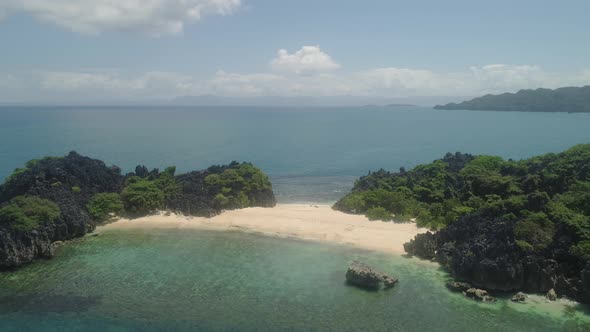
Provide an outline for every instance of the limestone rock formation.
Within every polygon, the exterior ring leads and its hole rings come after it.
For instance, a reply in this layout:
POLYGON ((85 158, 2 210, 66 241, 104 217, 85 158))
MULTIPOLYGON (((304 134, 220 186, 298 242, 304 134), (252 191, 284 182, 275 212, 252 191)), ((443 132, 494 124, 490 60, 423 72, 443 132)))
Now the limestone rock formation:
POLYGON ((359 287, 372 290, 377 290, 382 287, 386 289, 391 288, 399 281, 395 278, 389 275, 374 269, 365 264, 358 261, 353 261, 348 268, 346 274, 346 281, 350 284, 359 287))

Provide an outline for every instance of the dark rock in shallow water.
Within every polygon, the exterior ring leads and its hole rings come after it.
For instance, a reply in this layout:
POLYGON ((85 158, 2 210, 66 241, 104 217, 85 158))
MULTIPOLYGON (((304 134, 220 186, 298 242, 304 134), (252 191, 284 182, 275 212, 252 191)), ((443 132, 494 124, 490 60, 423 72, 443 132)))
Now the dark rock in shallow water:
POLYGON ((449 290, 457 292, 463 292, 473 287, 469 284, 464 282, 451 281, 446 284, 446 286, 449 290))
POLYGON ((382 286, 387 289, 393 287, 398 281, 397 279, 384 273, 377 271, 365 264, 357 261, 353 261, 347 270, 346 275, 346 279, 349 284, 366 289, 377 290, 382 286))
POLYGON ((511 299, 511 301, 516 302, 522 303, 526 302, 527 295, 521 292, 516 293, 511 299))
POLYGON ((481 289, 471 288, 464 292, 464 295, 470 298, 472 298, 485 302, 495 302, 497 299, 489 295, 487 291, 481 289))

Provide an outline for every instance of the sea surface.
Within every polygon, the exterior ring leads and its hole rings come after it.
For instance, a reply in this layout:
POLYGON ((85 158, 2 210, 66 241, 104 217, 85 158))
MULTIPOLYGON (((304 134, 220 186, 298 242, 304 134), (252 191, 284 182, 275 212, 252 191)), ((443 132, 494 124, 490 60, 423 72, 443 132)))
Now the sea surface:
POLYGON ((213 164, 229 163, 233 160, 253 162, 271 176, 279 203, 333 202, 350 189, 355 178, 377 169, 397 170, 402 166, 407 168, 442 157, 445 153, 458 151, 475 154, 492 154, 515 159, 524 158, 547 152, 558 152, 578 143, 590 143, 590 114, 450 111, 421 108, 343 108, 167 107, 61 107, 29 108, 0 107, 0 180, 31 159, 49 155, 62 156, 73 150, 118 166, 126 172, 131 171, 139 164, 161 169, 175 164, 179 172, 205 168, 213 164))
MULTIPOLYGON (((0 331, 134 331, 235 330, 258 331, 296 330, 373 331, 590 331, 590 309, 565 300, 549 303, 541 296, 530 296, 528 305, 509 302, 509 294, 499 294, 501 300, 493 304, 478 303, 446 290, 444 283, 450 277, 432 263, 341 246, 230 232, 170 230, 114 230, 66 243, 54 259, 37 262, 18 270, 0 273, 0 331), (348 263, 357 258, 398 277, 401 283, 388 292, 369 292, 344 285, 344 274, 348 263)), ((380 168, 392 170, 432 161, 448 152, 462 151, 477 154, 495 154, 514 159, 560 151, 579 143, 590 143, 590 114, 437 111, 423 108, 177 108, 149 107, 115 108, 82 107, 0 108, 0 180, 30 159, 51 155, 65 155, 71 150, 120 166, 126 173, 139 164, 161 169, 174 164, 182 172, 237 160, 253 162, 271 176, 279 203, 331 203, 343 195, 358 176, 380 168)))
POLYGON ((433 264, 413 259, 369 252, 342 246, 280 239, 234 232, 171 230, 138 230, 103 231, 100 236, 76 240, 62 247, 54 259, 35 263, 17 271, 0 274, 0 331, 174 331, 277 331, 281 330, 380 331, 586 331, 590 328, 590 316, 572 302, 549 303, 540 297, 528 304, 519 304, 503 299, 493 304, 485 304, 466 299, 463 295, 449 292, 443 285, 448 276, 433 264), (389 291, 371 292, 345 285, 344 278, 347 265, 354 259, 359 259, 398 277, 401 282, 389 291))

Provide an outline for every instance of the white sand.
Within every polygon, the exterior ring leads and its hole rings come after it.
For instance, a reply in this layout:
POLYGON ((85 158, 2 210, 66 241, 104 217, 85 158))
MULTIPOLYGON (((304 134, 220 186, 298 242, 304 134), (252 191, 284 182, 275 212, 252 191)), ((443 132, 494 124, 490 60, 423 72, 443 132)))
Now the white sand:
POLYGON ((403 244, 413 238, 416 234, 425 232, 427 229, 418 229, 414 223, 399 223, 375 221, 370 221, 364 216, 347 214, 333 210, 327 205, 282 204, 272 208, 248 208, 239 210, 227 211, 212 218, 190 217, 172 214, 166 216, 162 213, 135 219, 121 219, 113 223, 100 227, 99 230, 146 228, 200 229, 209 230, 234 230, 280 237, 290 237, 307 240, 322 241, 351 245, 367 249, 399 254, 404 254, 403 244))

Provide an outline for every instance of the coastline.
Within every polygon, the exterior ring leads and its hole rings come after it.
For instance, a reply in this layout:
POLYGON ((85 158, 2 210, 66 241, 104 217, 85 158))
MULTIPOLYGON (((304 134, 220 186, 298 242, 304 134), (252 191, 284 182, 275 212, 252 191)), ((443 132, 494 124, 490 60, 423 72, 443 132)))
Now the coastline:
POLYGON ((328 205, 302 204, 280 204, 272 208, 257 207, 226 211, 212 218, 186 216, 163 212, 152 215, 134 219, 128 219, 122 218, 112 223, 97 227, 97 232, 122 229, 147 229, 151 228, 162 229, 194 229, 224 231, 238 231, 282 238, 291 238, 348 245, 370 250, 400 255, 404 255, 403 243, 407 242, 417 234, 426 232, 427 228, 418 228, 415 223, 401 223, 374 221, 369 221, 365 216, 347 214, 334 210, 328 205))

